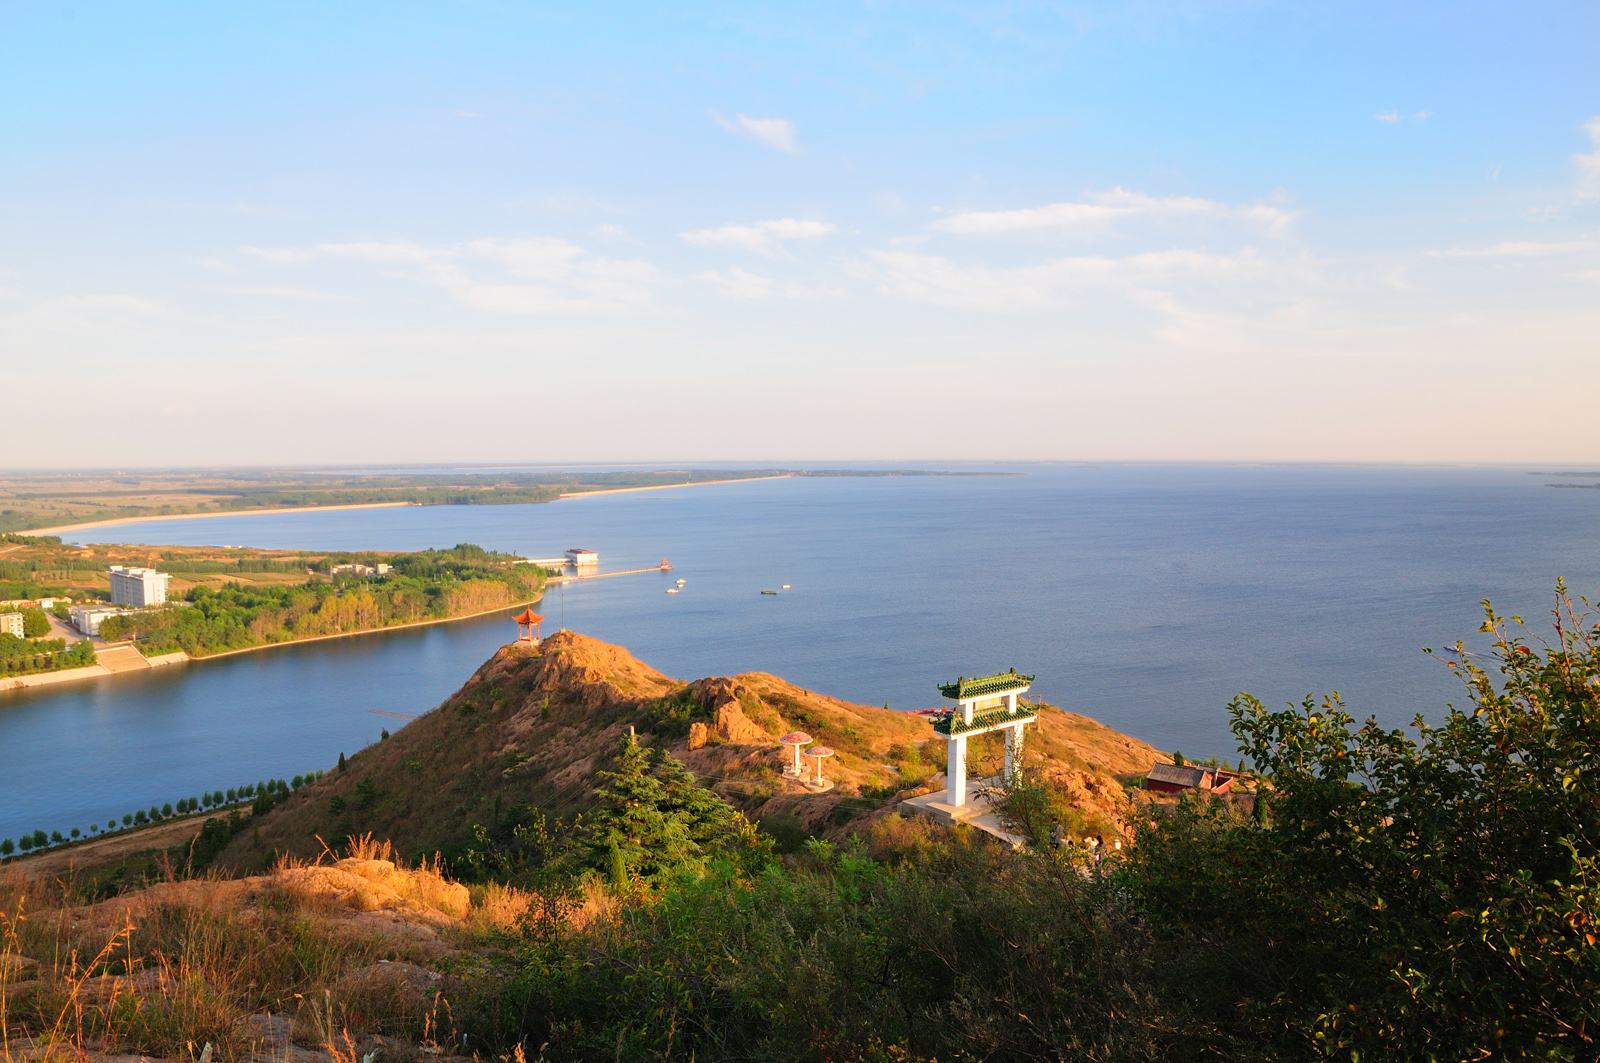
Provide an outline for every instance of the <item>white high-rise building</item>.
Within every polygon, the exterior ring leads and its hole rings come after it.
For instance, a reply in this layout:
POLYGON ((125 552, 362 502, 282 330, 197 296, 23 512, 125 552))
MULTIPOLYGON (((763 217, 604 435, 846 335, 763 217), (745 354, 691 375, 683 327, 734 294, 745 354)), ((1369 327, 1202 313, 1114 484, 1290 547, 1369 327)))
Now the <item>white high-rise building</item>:
POLYGON ((110 571, 110 587, 112 600, 114 604, 136 607, 144 607, 164 604, 167 598, 169 575, 150 568, 126 566, 111 566, 110 571))

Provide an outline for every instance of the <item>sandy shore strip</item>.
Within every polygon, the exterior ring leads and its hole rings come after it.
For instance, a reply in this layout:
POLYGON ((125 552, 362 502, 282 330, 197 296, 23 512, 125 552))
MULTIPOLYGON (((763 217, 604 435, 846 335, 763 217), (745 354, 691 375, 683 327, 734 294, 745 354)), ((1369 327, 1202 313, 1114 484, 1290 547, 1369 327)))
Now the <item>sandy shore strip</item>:
POLYGON ((26 530, 17 534, 36 536, 57 535, 77 530, 132 524, 230 517, 385 508, 420 505, 420 503, 400 501, 394 502, 360 503, 323 506, 282 507, 224 510, 184 514, 169 514, 127 517, 85 522, 26 530))
MULTIPOLYGON (((215 518, 418 506, 425 503, 399 501, 395 502, 360 503, 333 505, 222 510, 185 514, 168 514, 124 517, 30 529, 17 533, 32 536, 60 535, 78 530, 133 524, 215 518)), ((781 473, 772 475, 682 482, 678 483, 564 492, 556 500, 588 496, 732 484, 792 478, 796 473, 781 473)))
POLYGON ((677 483, 566 492, 560 495, 559 499, 579 498, 588 496, 627 493, 743 483, 794 478, 797 473, 779 473, 770 475, 711 480, 689 481, 677 483))

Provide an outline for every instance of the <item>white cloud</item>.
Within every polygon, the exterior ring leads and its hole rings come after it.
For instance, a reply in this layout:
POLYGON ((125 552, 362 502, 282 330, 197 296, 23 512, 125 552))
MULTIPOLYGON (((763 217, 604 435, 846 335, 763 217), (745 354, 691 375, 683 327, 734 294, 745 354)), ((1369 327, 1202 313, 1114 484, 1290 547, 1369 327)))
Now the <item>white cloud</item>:
POLYGON ((717 246, 738 247, 754 251, 765 251, 780 242, 821 238, 835 231, 835 226, 828 222, 790 218, 782 218, 749 223, 724 225, 719 227, 691 230, 680 233, 680 239, 698 246, 717 246))
POLYGON ((1590 140, 1593 150, 1586 154, 1573 154, 1572 159, 1578 171, 1578 194, 1581 199, 1600 199, 1600 116, 1596 116, 1584 124, 1583 128, 1590 140))
POLYGON ((932 228, 938 231, 966 235, 990 235, 1045 230, 1076 229, 1098 226, 1138 218, 1206 217, 1259 223, 1276 233, 1293 221, 1293 212, 1266 204, 1228 204, 1195 196, 1153 196, 1117 187, 1092 197, 1087 201, 1053 203, 1038 207, 1004 210, 959 212, 933 222, 932 228))
POLYGON ((1398 124, 1402 119, 1398 111, 1390 111, 1375 114, 1374 119, 1380 123, 1391 124, 1398 124))
POLYGON ((1417 111, 1412 116, 1415 121, 1422 122, 1427 121, 1430 116, 1429 111, 1417 111))
POLYGON ((482 239, 443 245, 427 245, 409 241, 380 241, 325 243, 310 249, 243 249, 248 253, 281 264, 298 264, 317 258, 336 258, 399 267, 402 273, 442 290, 462 305, 503 313, 602 312, 641 306, 651 301, 655 267, 641 260, 607 258, 553 236, 516 239, 482 239))
POLYGON ((743 114, 737 115, 731 120, 716 112, 711 112, 712 119, 725 130, 749 137, 787 154, 798 154, 799 150, 795 125, 791 120, 779 117, 754 117, 743 114))

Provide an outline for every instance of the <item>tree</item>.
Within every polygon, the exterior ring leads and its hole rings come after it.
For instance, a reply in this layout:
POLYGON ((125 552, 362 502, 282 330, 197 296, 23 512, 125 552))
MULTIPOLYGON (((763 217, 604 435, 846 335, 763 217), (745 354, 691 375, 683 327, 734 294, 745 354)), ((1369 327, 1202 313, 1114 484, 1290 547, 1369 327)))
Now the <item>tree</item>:
POLYGON ((613 769, 597 773, 596 797, 599 803, 586 820, 587 842, 593 867, 609 868, 615 865, 615 854, 619 854, 627 869, 647 880, 688 860, 694 853, 686 815, 671 808, 667 792, 660 779, 651 773, 651 755, 631 731, 623 739, 613 769))
POLYGON ((124 814, 122 818, 122 825, 125 827, 131 826, 135 822, 136 816, 131 813, 127 814, 124 814))
POLYGON ((10 856, 15 850, 15 844, 11 838, 0 840, 0 856, 10 856))
POLYGON ((1594 1058, 1600 1048, 1600 773, 1595 770, 1595 735, 1600 732, 1600 625, 1579 613, 1558 585, 1554 639, 1536 650, 1518 618, 1501 618, 1486 601, 1483 630, 1494 648, 1482 659, 1458 642, 1445 663, 1463 679, 1471 706, 1447 711, 1437 726, 1417 717, 1413 734, 1356 721, 1336 696, 1276 712, 1244 694, 1229 707, 1241 749, 1267 780, 1267 823, 1222 813, 1219 802, 1188 801, 1134 846, 1132 883, 1175 954, 1202 958, 1188 973, 1193 985, 1215 984, 1218 1022, 1246 1021, 1253 1030, 1283 1030, 1289 1038, 1267 1054, 1384 1058, 1594 1058))
POLYGON ((51 628, 49 621, 43 609, 37 607, 23 610, 23 633, 25 638, 39 638, 49 635, 51 628))
POLYGON ((79 838, 81 835, 80 829, 76 827, 70 828, 69 837, 75 839, 79 838))
POLYGON ((32 850, 33 846, 33 842, 31 834, 24 834, 21 838, 19 844, 21 852, 26 853, 32 850))

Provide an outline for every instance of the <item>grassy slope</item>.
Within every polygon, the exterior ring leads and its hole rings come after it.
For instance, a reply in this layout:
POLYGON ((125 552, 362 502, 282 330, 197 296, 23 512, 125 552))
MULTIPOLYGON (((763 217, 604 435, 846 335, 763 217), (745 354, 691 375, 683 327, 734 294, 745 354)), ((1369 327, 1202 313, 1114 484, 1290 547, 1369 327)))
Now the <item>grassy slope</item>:
MULTIPOLYGON (((265 867, 277 851, 314 856, 323 844, 365 830, 390 839, 405 853, 424 853, 463 841, 473 823, 494 823, 499 812, 526 802, 568 816, 589 804, 594 771, 605 766, 628 725, 635 725, 648 743, 665 742, 701 779, 757 818, 785 812, 812 829, 839 831, 891 811, 898 796, 927 790, 942 765, 943 746, 924 719, 819 695, 762 673, 684 683, 658 673, 622 649, 567 631, 547 639, 541 650, 519 643, 503 647, 445 704, 350 759, 348 768, 301 790, 234 840, 222 862, 241 871, 265 867), (837 785, 829 794, 813 795, 784 782, 778 774, 785 753, 775 737, 799 727, 839 752, 826 769, 837 785), (687 738, 651 729, 651 704, 662 698, 688 699, 712 722, 710 743, 690 751, 687 738), (345 811, 332 811, 338 797, 345 811)), ((1084 717, 1047 708, 1029 734, 1030 769, 1064 780, 1089 811, 1120 821, 1128 806, 1121 785, 1142 774, 1159 751, 1084 717)), ((976 751, 979 770, 998 770, 999 742, 997 736, 976 751)))

